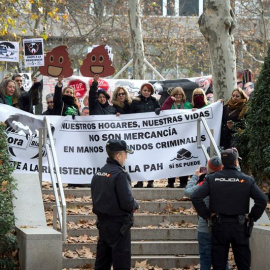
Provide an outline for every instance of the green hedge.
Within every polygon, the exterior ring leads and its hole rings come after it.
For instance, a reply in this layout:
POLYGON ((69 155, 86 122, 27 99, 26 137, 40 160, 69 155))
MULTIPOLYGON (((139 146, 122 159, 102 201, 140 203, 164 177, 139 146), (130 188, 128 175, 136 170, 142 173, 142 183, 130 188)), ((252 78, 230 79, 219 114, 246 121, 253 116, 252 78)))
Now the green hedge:
POLYGON ((249 101, 249 108, 246 121, 247 125, 244 131, 239 135, 237 147, 243 159, 242 164, 245 171, 252 173, 257 182, 270 180, 270 46, 266 57, 258 79, 255 85, 255 89, 252 97, 249 101))
POLYGON ((5 124, 0 122, 0 269, 7 269, 12 270, 19 269, 18 254, 18 249, 17 240, 15 234, 15 218, 13 210, 13 205, 14 191, 16 188, 16 184, 15 180, 12 176, 12 172, 14 171, 14 167, 10 160, 8 149, 7 137, 5 133, 5 124))

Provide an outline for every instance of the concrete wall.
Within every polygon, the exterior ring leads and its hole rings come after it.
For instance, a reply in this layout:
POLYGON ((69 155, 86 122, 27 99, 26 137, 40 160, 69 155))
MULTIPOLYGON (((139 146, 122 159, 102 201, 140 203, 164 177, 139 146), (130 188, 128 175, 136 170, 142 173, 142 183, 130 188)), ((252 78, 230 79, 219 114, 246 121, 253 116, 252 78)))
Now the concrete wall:
POLYGON ((269 254, 270 242, 270 228, 269 224, 266 226, 256 225, 253 229, 252 235, 250 240, 251 254, 251 270, 269 270, 270 268, 270 258, 269 254))
POLYGON ((51 228, 47 227, 46 222, 41 190, 38 174, 15 174, 13 175, 18 184, 15 194, 15 198, 13 202, 14 206, 14 213, 16 218, 15 222, 19 247, 19 257, 21 270, 35 270, 39 269, 46 270, 62 270, 62 234, 51 228))

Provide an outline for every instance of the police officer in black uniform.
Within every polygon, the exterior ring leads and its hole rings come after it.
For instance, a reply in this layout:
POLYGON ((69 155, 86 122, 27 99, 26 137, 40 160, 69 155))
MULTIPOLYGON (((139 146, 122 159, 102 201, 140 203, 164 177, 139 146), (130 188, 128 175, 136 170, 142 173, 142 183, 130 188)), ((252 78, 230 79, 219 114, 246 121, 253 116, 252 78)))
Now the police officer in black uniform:
POLYGON ((106 165, 93 177, 91 184, 91 188, 93 207, 93 212, 98 216, 97 226, 99 233, 99 237, 97 245, 97 255, 95 265, 95 270, 110 270, 113 263, 113 269, 126 269, 130 270, 131 264, 131 234, 130 229, 133 224, 133 213, 138 209, 138 205, 132 194, 131 182, 130 177, 126 170, 123 167, 128 153, 133 153, 133 151, 128 148, 126 142, 122 140, 109 140, 106 145, 106 149, 108 156, 106 165))
POLYGON ((250 269, 251 259, 249 244, 249 239, 253 225, 253 221, 257 221, 263 213, 267 204, 267 197, 259 188, 256 184, 253 178, 237 170, 238 162, 238 152, 236 148, 231 148, 221 152, 221 157, 224 168, 220 171, 206 176, 206 180, 203 185, 194 192, 191 197, 194 206, 200 216, 209 221, 212 231, 212 264, 214 270, 225 270, 230 244, 231 244, 238 270, 246 270, 250 269), (209 211, 203 200, 206 196, 210 196, 210 200, 209 211), (249 213, 249 203, 251 197, 255 204, 249 213))

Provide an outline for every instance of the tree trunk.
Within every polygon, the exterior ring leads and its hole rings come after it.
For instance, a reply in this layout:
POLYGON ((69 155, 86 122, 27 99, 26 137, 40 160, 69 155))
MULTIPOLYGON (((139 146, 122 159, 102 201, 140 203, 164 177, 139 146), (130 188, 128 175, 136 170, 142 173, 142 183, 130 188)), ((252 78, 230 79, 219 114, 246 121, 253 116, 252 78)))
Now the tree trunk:
POLYGON ((140 12, 140 0, 129 0, 129 20, 130 24, 131 40, 133 51, 133 79, 144 79, 145 75, 144 68, 144 47, 142 33, 141 27, 140 12))
POLYGON ((236 25, 233 12, 230 5, 230 0, 206 0, 206 8, 204 12, 200 17, 198 21, 201 33, 202 33, 208 42, 210 51, 210 55, 212 70, 212 75, 214 94, 214 99, 229 99, 232 91, 236 88, 236 61, 234 43, 232 32, 236 25))

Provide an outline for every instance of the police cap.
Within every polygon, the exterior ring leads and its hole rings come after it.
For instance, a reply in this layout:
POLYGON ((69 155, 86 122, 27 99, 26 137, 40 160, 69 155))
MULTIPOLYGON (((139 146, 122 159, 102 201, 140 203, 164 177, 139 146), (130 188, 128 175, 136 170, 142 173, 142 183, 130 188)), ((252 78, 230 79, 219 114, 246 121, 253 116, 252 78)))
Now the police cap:
POLYGON ((110 150, 111 151, 124 151, 128 153, 133 154, 134 152, 133 150, 129 149, 125 141, 123 140, 116 140, 110 139, 106 144, 106 149, 110 150))
POLYGON ((224 166, 228 165, 226 166, 233 165, 235 161, 239 158, 238 150, 235 148, 228 148, 230 149, 223 150, 221 153, 221 159, 224 166))

